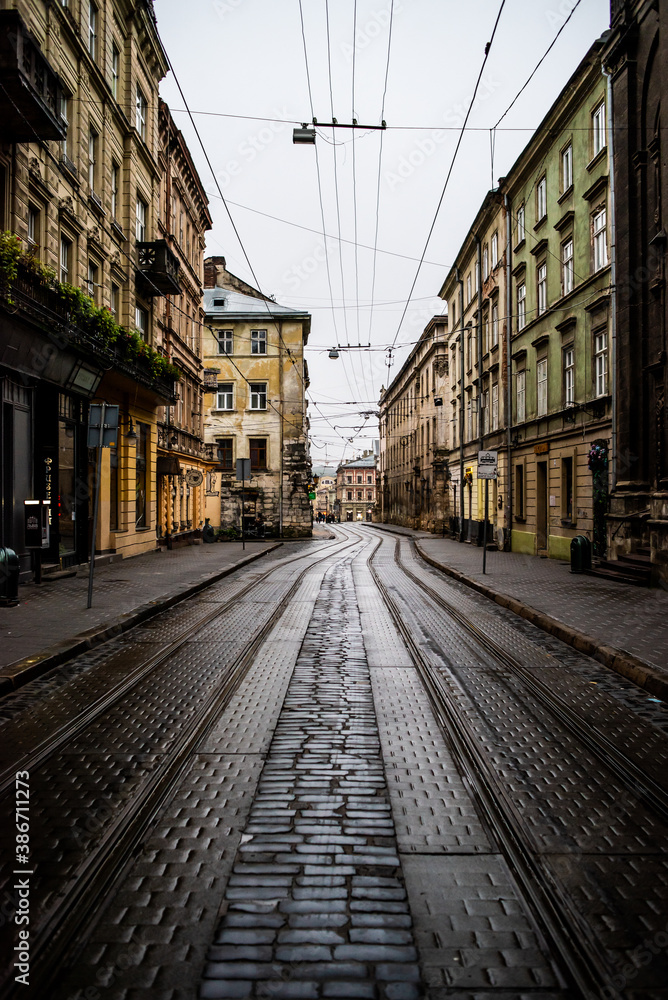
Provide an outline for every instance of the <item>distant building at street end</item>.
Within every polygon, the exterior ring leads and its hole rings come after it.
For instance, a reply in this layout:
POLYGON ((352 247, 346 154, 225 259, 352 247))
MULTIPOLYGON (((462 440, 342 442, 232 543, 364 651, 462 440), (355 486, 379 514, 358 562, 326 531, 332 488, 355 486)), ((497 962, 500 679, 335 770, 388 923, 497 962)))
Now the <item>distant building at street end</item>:
POLYGON ((381 389, 380 402, 379 521, 438 532, 449 526, 450 509, 447 484, 448 479, 451 436, 448 392, 448 317, 442 314, 430 320, 417 344, 388 388, 381 389))
POLYGON ((250 459, 251 480, 244 485, 244 528, 269 535, 288 537, 310 537, 313 519, 308 492, 311 479, 306 392, 309 382, 303 349, 309 337, 311 318, 307 312, 283 307, 228 271, 223 257, 212 257, 205 260, 205 289, 204 293, 205 441, 215 449, 217 464, 207 480, 207 515, 212 525, 228 532, 241 529, 242 484, 236 477, 236 459, 250 459))
POLYGON ((612 278, 616 292, 616 403, 615 438, 610 463, 612 493, 607 525, 611 557, 634 555, 651 562, 654 578, 668 584, 668 421, 667 417, 668 369, 668 298, 666 291, 667 219, 662 212, 668 190, 668 157, 666 153, 666 108, 668 104, 668 4, 641 0, 613 0, 611 7, 611 34, 607 37, 603 60, 610 74, 614 128, 607 133, 614 138, 614 169, 610 168, 610 182, 614 181, 616 244, 615 274, 612 278))
POLYGON ((348 462, 340 464, 336 471, 336 497, 335 506, 336 520, 340 522, 372 521, 376 502, 376 481, 377 457, 373 451, 364 451, 362 456, 348 462))
POLYGON ((326 467, 318 468, 314 467, 313 472, 314 477, 317 481, 315 490, 316 498, 313 503, 314 511, 316 517, 320 515, 326 517, 334 515, 336 496, 336 482, 337 472, 335 468, 330 468, 326 467))

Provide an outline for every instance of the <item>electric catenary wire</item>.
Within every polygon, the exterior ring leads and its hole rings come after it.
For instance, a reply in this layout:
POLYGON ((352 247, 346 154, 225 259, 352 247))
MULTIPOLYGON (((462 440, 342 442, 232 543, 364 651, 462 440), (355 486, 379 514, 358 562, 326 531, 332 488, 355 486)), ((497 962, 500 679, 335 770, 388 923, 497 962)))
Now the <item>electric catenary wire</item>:
POLYGON ((507 0, 502 0, 496 18, 490 40, 486 45, 484 57, 464 121, 462 125, 445 181, 418 266, 393 342, 393 347, 397 340, 411 300, 426 253, 449 183, 464 135, 464 131, 472 110, 501 16, 507 0))

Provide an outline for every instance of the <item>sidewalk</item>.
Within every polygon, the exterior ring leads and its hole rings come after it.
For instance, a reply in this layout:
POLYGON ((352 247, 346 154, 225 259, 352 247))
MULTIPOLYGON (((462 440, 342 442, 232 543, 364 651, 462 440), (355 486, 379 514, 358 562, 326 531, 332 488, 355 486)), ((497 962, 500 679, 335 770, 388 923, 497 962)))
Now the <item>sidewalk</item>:
POLYGON ((87 611, 88 566, 81 566, 77 576, 45 583, 40 586, 30 584, 19 586, 19 606, 12 608, 0 607, 0 696, 87 649, 152 616, 279 546, 277 541, 247 541, 244 553, 241 542, 189 546, 168 551, 156 551, 121 561, 95 567, 92 608, 87 611))
POLYGON ((585 653, 592 656, 662 697, 668 700, 668 592, 661 589, 647 589, 621 583, 613 583, 596 577, 571 573, 569 564, 556 560, 496 551, 487 551, 486 575, 482 574, 483 550, 476 546, 393 525, 374 524, 375 528, 413 537, 422 555, 434 565, 585 653))

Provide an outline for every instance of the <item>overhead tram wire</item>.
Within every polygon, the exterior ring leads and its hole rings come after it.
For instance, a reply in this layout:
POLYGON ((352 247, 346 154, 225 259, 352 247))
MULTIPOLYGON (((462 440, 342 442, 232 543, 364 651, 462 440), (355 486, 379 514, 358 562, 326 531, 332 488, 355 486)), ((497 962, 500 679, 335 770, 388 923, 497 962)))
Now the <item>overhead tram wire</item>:
POLYGON ((393 348, 396 343, 412 297, 426 253, 449 183, 465 132, 466 125, 471 114, 484 71, 504 7, 506 0, 502 0, 496 18, 490 40, 486 45, 483 60, 464 121, 461 127, 460 132, 447 175, 427 237, 417 270, 393 341, 393 348))
MULTIPOLYGON (((322 232, 325 256, 326 269, 335 337, 338 343, 339 338, 335 312, 331 273, 329 258, 327 251, 327 240, 320 169, 317 144, 315 144, 315 155, 318 192, 322 226, 322 232)), ((303 14, 302 0, 299 0, 299 7, 302 39, 310 107, 312 119, 314 116, 314 108, 306 41, 303 14)))
MULTIPOLYGON (((345 280, 341 244, 341 231, 340 204, 338 182, 338 166, 335 146, 333 149, 333 160, 337 226, 339 240, 338 246, 341 277, 342 299, 345 304, 346 299, 345 290, 345 280)), ((335 119, 334 113, 331 57, 330 26, 329 19, 329 0, 325 0, 326 22, 327 54, 329 88, 331 116, 333 122, 335 119)), ((349 338, 346 312, 344 312, 344 326, 346 337, 346 341, 349 345, 349 338)), ((334 139, 334 130, 332 129, 332 139, 334 139)))
MULTIPOLYGON (((223 194, 200 133, 195 123, 179 80, 165 48, 165 54, 167 62, 187 111, 192 125, 223 204, 244 257, 255 282, 256 289, 260 290, 260 284, 233 218, 226 200, 223 194)), ((263 298, 263 303, 267 309, 271 321, 276 328, 278 337, 306 392, 306 387, 303 375, 282 336, 279 324, 272 314, 267 300, 263 298)), ((297 426, 281 414, 281 418, 293 426, 297 426)))
MULTIPOLYGON (((382 173, 383 140, 385 132, 381 131, 380 136, 376 201, 375 212, 375 226, 372 271, 371 304, 371 310, 369 318, 369 330, 368 339, 371 344, 375 291, 379 225, 379 213, 382 173)), ((384 85, 381 106, 381 123, 385 118, 385 105, 388 82, 391 50, 394 4, 394 0, 391 0, 388 34, 388 43, 384 85)))
POLYGON ((492 183, 492 188, 494 185, 494 163, 495 134, 501 122, 506 116, 526 89, 540 67, 549 54, 580 4, 583 0, 576 0, 573 7, 548 47, 525 82, 506 109, 494 125, 490 129, 490 148, 492 183))

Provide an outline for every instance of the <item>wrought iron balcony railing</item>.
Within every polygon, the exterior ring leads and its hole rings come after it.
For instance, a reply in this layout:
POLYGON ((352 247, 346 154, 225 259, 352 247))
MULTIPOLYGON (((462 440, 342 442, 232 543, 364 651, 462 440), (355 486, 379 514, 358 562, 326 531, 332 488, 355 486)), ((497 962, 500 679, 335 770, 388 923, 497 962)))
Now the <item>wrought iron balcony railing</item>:
POLYGON ((60 79, 43 54, 37 42, 16 10, 0 10, 0 116, 3 138, 12 142, 34 141, 38 138, 44 140, 64 140, 67 133, 67 122, 62 113, 62 89, 60 79))
POLYGON ((137 242, 138 260, 138 270, 144 279, 145 293, 150 296, 180 294, 182 290, 179 281, 179 274, 180 264, 177 257, 172 253, 165 240, 159 240, 152 242, 137 242))

